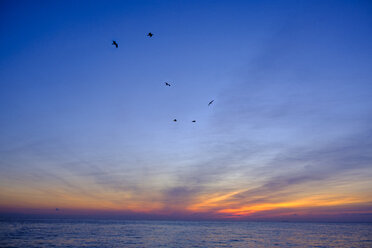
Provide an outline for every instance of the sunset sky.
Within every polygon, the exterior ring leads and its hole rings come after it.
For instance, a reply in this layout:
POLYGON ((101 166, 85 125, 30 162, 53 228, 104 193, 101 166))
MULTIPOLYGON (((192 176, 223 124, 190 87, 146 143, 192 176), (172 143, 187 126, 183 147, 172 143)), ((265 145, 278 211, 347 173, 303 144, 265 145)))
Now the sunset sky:
POLYGON ((0 1, 0 214, 33 214, 94 216, 109 215, 130 218, 187 219, 372 221, 372 3, 368 1, 170 1, 0 1), (117 49, 111 44, 114 39, 120 45, 117 49), (146 36, 149 31, 155 35, 151 38, 146 36), (163 82, 169 82, 172 87, 166 87, 163 82))

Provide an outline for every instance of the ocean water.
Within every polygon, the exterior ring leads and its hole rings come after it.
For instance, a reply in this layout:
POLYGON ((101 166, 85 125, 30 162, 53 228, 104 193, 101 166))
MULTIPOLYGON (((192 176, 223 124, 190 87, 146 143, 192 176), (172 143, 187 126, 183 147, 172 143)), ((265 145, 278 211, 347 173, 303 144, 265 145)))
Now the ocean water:
POLYGON ((372 247, 372 224, 352 223, 291 223, 275 222, 271 223, 265 222, 206 222, 184 221, 128 221, 96 220, 51 220, 4 220, 0 221, 0 247, 173 247, 298 247, 335 247, 339 248, 348 247, 372 247))

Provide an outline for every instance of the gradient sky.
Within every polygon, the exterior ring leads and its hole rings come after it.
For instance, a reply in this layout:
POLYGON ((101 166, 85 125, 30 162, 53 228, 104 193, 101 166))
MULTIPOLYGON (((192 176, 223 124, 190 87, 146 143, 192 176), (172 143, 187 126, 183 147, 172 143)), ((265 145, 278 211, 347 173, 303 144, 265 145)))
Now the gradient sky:
POLYGON ((101 215, 110 214, 131 218, 228 219, 284 219, 372 221, 372 4, 368 1, 259 1, 0 1, 0 213, 101 215), (119 43, 118 50, 111 45, 113 39, 119 43), (155 33, 152 38, 145 37, 148 32, 155 33), (164 81, 173 85, 165 88, 164 81), (208 107, 208 102, 213 99, 214 103, 208 107))

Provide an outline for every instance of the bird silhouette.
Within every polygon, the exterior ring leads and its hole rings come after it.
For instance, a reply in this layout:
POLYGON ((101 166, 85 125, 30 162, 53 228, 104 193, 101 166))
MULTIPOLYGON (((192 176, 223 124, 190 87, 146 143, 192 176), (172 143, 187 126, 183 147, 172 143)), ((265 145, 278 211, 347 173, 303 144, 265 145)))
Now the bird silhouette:
POLYGON ((147 36, 152 37, 153 35, 150 31, 147 35, 147 36))
POLYGON ((167 86, 172 86, 167 82, 165 82, 166 87, 167 86))
POLYGON ((195 123, 197 121, 195 120, 191 121, 195 123))
POLYGON ((209 102, 208 105, 209 106, 215 101, 213 100, 209 102))
POLYGON ((175 122, 177 122, 177 119, 172 120, 175 122))
POLYGON ((117 46, 115 47, 118 48, 118 44, 117 43, 115 40, 113 40, 112 45, 113 45, 117 46))

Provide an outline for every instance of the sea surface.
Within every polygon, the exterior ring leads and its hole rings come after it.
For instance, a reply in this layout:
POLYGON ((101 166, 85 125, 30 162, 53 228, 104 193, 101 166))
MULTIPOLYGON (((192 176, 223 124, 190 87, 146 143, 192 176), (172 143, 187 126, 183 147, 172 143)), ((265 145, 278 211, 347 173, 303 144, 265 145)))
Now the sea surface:
POLYGON ((339 248, 348 247, 372 247, 372 224, 360 223, 296 223, 274 222, 222 222, 170 221, 137 221, 103 220, 56 219, 20 219, 16 220, 0 220, 0 247, 173 247, 299 247, 335 247, 339 248))

